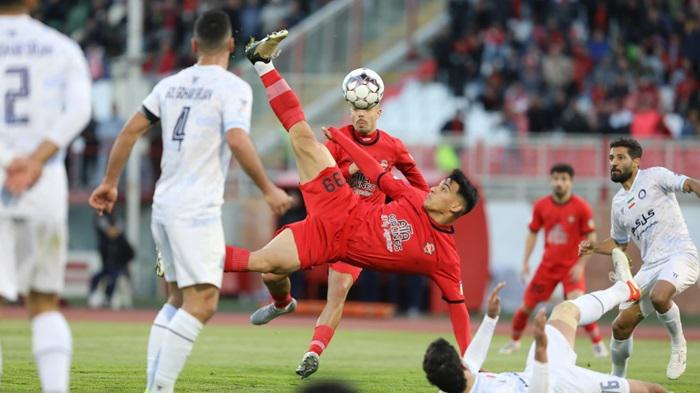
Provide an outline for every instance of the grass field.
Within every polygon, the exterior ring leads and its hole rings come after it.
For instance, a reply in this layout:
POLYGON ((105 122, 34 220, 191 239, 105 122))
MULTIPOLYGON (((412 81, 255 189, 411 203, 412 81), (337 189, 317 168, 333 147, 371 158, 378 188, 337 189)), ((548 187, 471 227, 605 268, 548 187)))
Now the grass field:
MULTIPOLYGON (((207 326, 197 342, 177 387, 177 392, 294 392, 305 383, 296 377, 294 370, 308 343, 312 328, 278 327, 272 326, 262 327, 232 326, 207 326)), ((352 382, 361 392, 436 392, 428 384, 421 369, 423 351, 429 342, 436 337, 436 333, 396 332, 341 329, 322 358, 321 369, 310 379, 337 378, 352 382)), ((74 359, 71 377, 71 392, 143 392, 146 342, 149 325, 144 323, 98 322, 71 322, 74 338, 74 359)), ((4 362, 4 374, 0 392, 40 392, 34 364, 30 353, 31 337, 28 323, 20 320, 0 321, 0 333, 4 362)), ((630 372, 631 377, 658 382, 676 393, 700 392, 700 342, 690 342, 689 347, 689 367, 679 382, 668 382, 664 376, 668 355, 668 342, 636 340, 630 372)), ((497 354, 497 350, 507 338, 500 336, 495 338, 485 367, 491 371, 519 370, 523 368, 526 351, 510 357, 497 354)), ((588 339, 582 338, 578 340, 579 365, 602 371, 609 371, 608 360, 593 359, 588 339)))

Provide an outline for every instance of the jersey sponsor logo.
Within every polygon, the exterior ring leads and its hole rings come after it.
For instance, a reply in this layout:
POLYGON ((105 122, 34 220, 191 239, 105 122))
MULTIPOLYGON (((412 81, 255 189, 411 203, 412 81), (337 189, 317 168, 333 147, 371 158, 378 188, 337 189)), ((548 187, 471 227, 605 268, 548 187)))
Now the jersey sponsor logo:
POLYGON ((413 233, 412 225, 405 220, 397 218, 395 214, 381 215, 382 227, 384 230, 384 235, 386 242, 386 247, 389 252, 397 252, 403 250, 403 243, 409 240, 413 233))
POLYGON ((568 243, 568 235, 562 227, 562 225, 558 223, 547 233, 546 242, 553 245, 563 245, 568 243))
POLYGON ((424 253, 428 255, 433 255, 436 249, 435 245, 431 242, 426 242, 423 248, 424 253))
POLYGON ((357 172, 351 176, 349 180, 349 183, 356 194, 362 197, 368 197, 374 194, 376 189, 376 185, 372 183, 360 172, 357 172))
POLYGON ((568 217, 568 221, 571 225, 572 224, 575 222, 575 217, 573 215, 569 215, 568 217))
POLYGON ((641 235, 659 222, 657 221, 650 222, 651 218, 655 216, 655 213, 653 209, 649 209, 646 213, 642 213, 641 217, 637 218, 634 223, 634 226, 631 231, 632 233, 638 241, 641 239, 641 235))

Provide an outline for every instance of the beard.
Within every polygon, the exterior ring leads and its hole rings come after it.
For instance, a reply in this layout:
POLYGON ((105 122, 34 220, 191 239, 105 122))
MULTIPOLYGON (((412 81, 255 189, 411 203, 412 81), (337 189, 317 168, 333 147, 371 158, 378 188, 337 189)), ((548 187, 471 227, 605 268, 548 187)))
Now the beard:
POLYGON ((615 174, 611 169, 610 175, 612 181, 616 183, 623 183, 627 181, 631 176, 632 175, 632 171, 630 170, 624 171, 620 169, 619 168, 615 174))

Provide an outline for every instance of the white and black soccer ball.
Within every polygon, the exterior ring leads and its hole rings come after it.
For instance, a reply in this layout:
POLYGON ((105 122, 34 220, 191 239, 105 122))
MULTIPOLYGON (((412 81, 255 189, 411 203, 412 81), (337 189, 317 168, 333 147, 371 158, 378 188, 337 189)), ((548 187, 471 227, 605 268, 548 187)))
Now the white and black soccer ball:
POLYGON ((378 104, 382 99, 384 92, 384 84, 379 74, 368 68, 359 68, 352 71, 346 75, 342 83, 343 94, 346 100, 357 109, 368 109, 378 104))

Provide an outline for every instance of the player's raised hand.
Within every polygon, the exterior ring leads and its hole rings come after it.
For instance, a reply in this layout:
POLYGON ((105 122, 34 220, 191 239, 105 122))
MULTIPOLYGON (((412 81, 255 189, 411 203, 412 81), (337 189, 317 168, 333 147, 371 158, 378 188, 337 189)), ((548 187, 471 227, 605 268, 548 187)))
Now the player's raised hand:
POLYGON ((102 182, 92 193, 89 199, 89 203, 97 212, 101 216, 104 212, 111 213, 114 205, 116 203, 118 194, 117 186, 110 185, 102 182))
POLYGON ((337 128, 331 126, 329 127, 322 127, 323 132, 327 139, 333 141, 334 139, 332 134, 338 131, 337 128))
POLYGON ((289 210, 292 204, 293 200, 286 192, 277 186, 274 186, 264 193, 264 198, 266 202, 275 215, 279 215, 283 214, 289 210))
POLYGON ((595 248, 594 244, 592 241, 588 240, 584 240, 579 243, 578 254, 580 256, 589 255, 593 253, 595 248))
POLYGON ((494 318, 498 317, 500 313, 501 301, 499 294, 501 290, 506 284, 505 282, 499 282, 496 286, 492 291, 489 297, 487 314, 490 318, 494 318))
POLYGON ((545 330, 546 322, 547 319, 544 307, 538 311, 535 317, 534 330, 535 346, 536 344, 535 357, 537 361, 543 362, 547 362, 546 351, 548 341, 545 330))
POLYGON ((12 194, 18 196, 33 186, 41 176, 43 167, 42 163, 29 157, 18 157, 11 161, 6 170, 7 175, 5 180, 4 187, 12 194))

